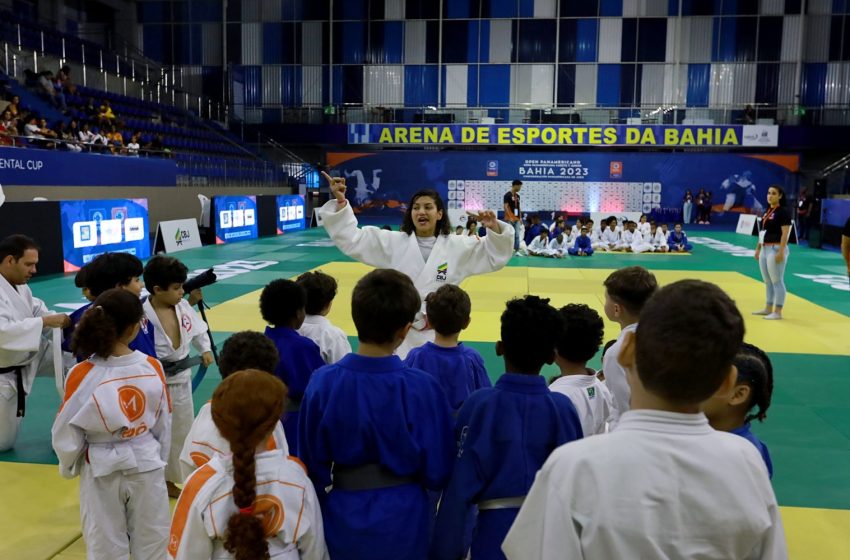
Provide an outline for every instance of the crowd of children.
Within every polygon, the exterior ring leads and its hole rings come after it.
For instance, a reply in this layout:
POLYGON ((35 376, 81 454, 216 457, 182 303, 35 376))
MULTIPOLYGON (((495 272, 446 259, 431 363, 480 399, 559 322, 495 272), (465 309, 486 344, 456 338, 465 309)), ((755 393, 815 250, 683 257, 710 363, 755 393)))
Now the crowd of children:
POLYGON ((691 252, 693 248, 682 228, 682 223, 676 223, 672 232, 666 223, 658 224, 644 215, 640 216, 639 221, 624 220, 621 225, 614 215, 607 218, 599 225, 595 225, 594 220, 577 217, 575 225, 567 226, 564 216, 557 216, 551 225, 542 224, 538 215, 531 216, 525 226, 525 251, 528 255, 556 258, 562 258, 566 256, 591 256, 596 252, 667 253, 684 253, 691 252))
POLYGON ((350 305, 359 343, 354 353, 344 333, 326 318, 337 291, 336 280, 319 270, 270 282, 260 294, 260 312, 269 325, 264 334, 244 330, 225 340, 218 363, 222 379, 211 400, 192 415, 189 347, 194 346, 206 366, 213 362, 206 325, 183 299, 187 268, 173 257, 155 256, 144 268, 134 256, 107 253, 83 268, 77 281, 92 300, 68 331, 70 355, 79 361, 68 374, 63 401, 52 432, 62 476, 79 477, 82 523, 90 558, 179 559, 418 559, 655 558, 786 558, 783 530, 769 476, 774 472, 767 448, 750 430, 751 420, 764 420, 773 388, 773 369, 767 354, 743 341, 743 321, 733 302, 714 284, 685 280, 659 289, 654 274, 639 266, 616 270, 604 281, 604 313, 622 329, 603 357, 604 376, 588 367, 605 340, 602 317, 587 305, 570 304, 558 309, 534 294, 510 300, 503 309, 496 353, 504 362, 493 386, 480 353, 458 341, 470 322, 472 303, 466 291, 448 284, 426 295, 425 316, 436 338, 399 358, 396 354, 423 305, 410 277, 392 269, 375 269, 356 282, 350 305), (561 374, 548 382, 540 374, 545 364, 556 364, 561 374), (173 515, 169 516, 168 492, 180 495, 173 515), (141 275, 150 295, 141 303, 141 275))

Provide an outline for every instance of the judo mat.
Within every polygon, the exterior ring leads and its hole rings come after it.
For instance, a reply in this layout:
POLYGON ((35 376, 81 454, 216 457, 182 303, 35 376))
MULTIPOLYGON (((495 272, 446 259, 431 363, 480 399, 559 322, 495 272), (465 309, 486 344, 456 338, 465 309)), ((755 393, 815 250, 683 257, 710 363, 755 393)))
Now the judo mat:
MULTIPOLYGON (((747 340, 769 351, 776 372, 775 389, 767 420, 753 429, 769 447, 775 468, 773 483, 781 509, 792 559, 850 558, 850 472, 850 427, 845 405, 850 399, 850 293, 844 264, 838 253, 793 246, 785 278, 789 293, 783 321, 765 321, 749 313, 764 306, 764 290, 756 261, 746 251, 754 246, 754 237, 714 231, 698 232, 690 231, 695 248, 691 255, 625 254, 559 259, 515 256, 506 268, 496 273, 467 279, 462 285, 470 294, 473 305, 472 322, 460 339, 481 352, 493 381, 504 371, 493 346, 499 335, 499 319, 506 300, 529 293, 551 298, 551 304, 584 303, 602 312, 604 295, 603 280, 616 268, 637 264, 652 269, 661 284, 691 277, 718 283, 735 299, 746 320, 747 340)), ((74 559, 85 558, 85 545, 81 539, 77 480, 62 480, 50 445, 50 429, 60 401, 52 378, 37 377, 16 448, 0 454, 0 476, 4 482, 0 495, 0 558, 36 560, 52 558, 74 559)), ((196 272, 214 266, 221 280, 203 291, 211 308, 207 313, 218 347, 231 333, 245 329, 262 330, 265 326, 257 307, 261 287, 277 277, 293 278, 305 271, 319 269, 336 277, 340 288, 329 318, 347 332, 356 350, 356 333, 350 317, 350 296, 355 282, 370 269, 342 255, 319 229, 271 238, 191 250, 175 254, 196 272)), ((70 276, 37 277, 30 282, 34 293, 57 311, 68 311, 84 303, 70 276)), ((213 366, 194 395, 196 409, 209 399, 220 377, 213 366)), ((606 340, 616 338, 620 328, 606 319, 606 340)), ((553 366, 543 371, 547 377, 557 374, 553 366)), ((599 368, 599 355, 590 364, 599 368)))

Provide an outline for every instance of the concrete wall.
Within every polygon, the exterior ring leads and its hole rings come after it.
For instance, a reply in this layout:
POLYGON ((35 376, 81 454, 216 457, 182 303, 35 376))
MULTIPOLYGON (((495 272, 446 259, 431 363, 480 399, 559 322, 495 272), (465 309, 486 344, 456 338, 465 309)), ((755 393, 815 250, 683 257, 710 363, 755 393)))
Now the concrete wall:
POLYGON ((199 218, 201 209, 197 194, 203 194, 210 198, 216 195, 238 194, 249 195, 292 194, 291 188, 263 188, 247 189, 243 187, 215 187, 193 186, 169 187, 40 187, 3 185, 7 201, 29 201, 36 197, 43 197, 49 200, 67 200, 119 198, 148 198, 148 204, 151 230, 155 232, 157 223, 167 220, 191 218, 199 218))

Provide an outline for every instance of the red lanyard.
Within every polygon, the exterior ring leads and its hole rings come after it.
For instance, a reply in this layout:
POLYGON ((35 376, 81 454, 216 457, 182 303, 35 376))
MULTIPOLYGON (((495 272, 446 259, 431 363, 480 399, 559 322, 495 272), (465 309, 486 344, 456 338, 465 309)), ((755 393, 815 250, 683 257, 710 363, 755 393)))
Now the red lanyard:
POLYGON ((773 215, 778 207, 776 208, 770 207, 765 213, 763 217, 763 222, 766 226, 767 222, 773 215))

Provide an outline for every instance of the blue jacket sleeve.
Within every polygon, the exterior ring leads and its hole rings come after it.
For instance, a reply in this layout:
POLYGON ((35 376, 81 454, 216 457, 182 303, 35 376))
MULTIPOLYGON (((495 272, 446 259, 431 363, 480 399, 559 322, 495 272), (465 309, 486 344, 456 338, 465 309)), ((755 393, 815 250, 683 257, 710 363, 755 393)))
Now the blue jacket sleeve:
POLYGON ((422 451, 422 482, 425 487, 432 490, 442 490, 446 485, 451 473, 454 450, 452 435, 452 414, 445 393, 437 381, 426 373, 427 379, 427 395, 414 395, 417 401, 410 409, 418 409, 418 413, 411 415, 413 434, 422 451))
POLYGON ((439 536, 432 541, 430 557, 435 560, 457 560, 465 556, 464 541, 467 514, 484 486, 483 476, 478 466, 478 459, 473 440, 468 440, 470 411, 474 408, 474 398, 470 398, 461 408, 456 424, 457 456, 449 484, 443 493, 437 518, 434 533, 439 536))
POLYGON ((313 482, 317 493, 321 497, 325 495, 324 489, 331 484, 330 469, 331 464, 323 459, 327 452, 328 444, 325 439, 321 426, 323 418, 324 396, 322 389, 324 384, 322 374, 318 373, 308 386, 302 401, 298 436, 299 444, 299 459, 305 464, 309 476, 313 482))

